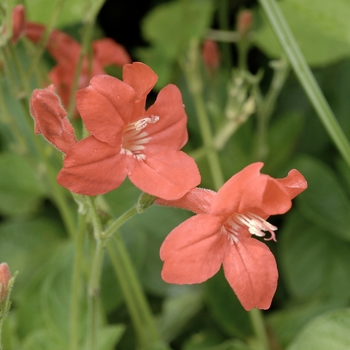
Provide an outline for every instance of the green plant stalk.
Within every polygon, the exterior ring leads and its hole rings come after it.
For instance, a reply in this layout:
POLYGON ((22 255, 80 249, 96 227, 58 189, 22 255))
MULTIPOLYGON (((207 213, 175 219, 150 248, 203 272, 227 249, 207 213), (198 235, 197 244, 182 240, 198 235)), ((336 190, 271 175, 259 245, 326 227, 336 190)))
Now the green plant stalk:
POLYGON ((263 9, 275 34, 279 41, 295 73, 317 113, 326 130, 346 162, 350 167, 350 146, 349 142, 338 123, 311 71, 299 47, 279 6, 275 0, 258 0, 263 9))
MULTIPOLYGON (((220 29, 224 31, 228 31, 230 29, 229 26, 229 17, 228 17, 230 12, 228 8, 229 2, 228 0, 219 0, 218 3, 218 16, 220 29)), ((229 43, 225 42, 221 42, 221 48, 222 52, 223 62, 226 67, 230 67, 232 66, 232 62, 229 43)))
POLYGON ((95 247, 94 256, 92 260, 91 271, 89 278, 88 289, 88 317, 87 348, 89 350, 97 350, 97 334, 98 328, 99 306, 100 285, 103 261, 104 249, 104 244, 102 226, 97 211, 94 197, 85 196, 89 209, 88 215, 89 214, 92 223, 96 245, 95 247))
POLYGON ((36 46, 36 50, 33 58, 30 64, 26 77, 28 79, 30 78, 40 59, 44 51, 44 49, 49 39, 49 37, 54 27, 58 17, 63 7, 66 0, 57 0, 53 13, 41 39, 40 40, 39 44, 36 46))
MULTIPOLYGON (((92 37, 93 29, 95 21, 95 17, 91 17, 91 13, 87 11, 87 16, 85 17, 84 24, 85 22, 82 38, 82 44, 80 53, 78 61, 75 72, 71 93, 69 100, 68 113, 68 118, 71 118, 73 116, 75 109, 75 98, 74 100, 75 93, 78 87, 78 82, 82 71, 84 58, 87 56, 92 37)), ((91 57, 89 57, 89 71, 91 68, 91 57)), ((95 16, 97 15, 93 13, 95 16)))
POLYGON ((259 342, 259 349, 264 350, 269 350, 270 348, 269 342, 264 322, 262 312, 260 309, 253 308, 255 309, 250 310, 249 313, 250 319, 256 336, 259 342))
POLYGON ((255 149, 255 153, 254 158, 258 160, 264 160, 268 153, 267 136, 268 123, 275 107, 277 99, 281 91, 290 72, 290 68, 288 63, 283 57, 280 61, 276 62, 277 66, 275 70, 271 84, 267 93, 264 99, 257 98, 257 143, 255 149))
POLYGON ((192 41, 189 52, 188 62, 184 64, 184 70, 186 79, 193 98, 203 143, 207 153, 207 157, 215 189, 218 190, 224 182, 224 178, 221 169, 219 158, 217 153, 213 146, 213 138, 211 128, 202 93, 203 89, 203 85, 199 68, 198 49, 198 42, 192 41))
MULTIPOLYGON (((48 180, 52 193, 53 199, 57 206, 69 235, 73 238, 75 231, 75 220, 70 209, 71 209, 66 200, 65 194, 63 193, 64 189, 60 186, 58 184, 56 180, 56 174, 52 168, 50 161, 45 150, 48 145, 44 145, 41 140, 33 135, 34 144, 41 160, 44 162, 47 173, 48 180)), ((7 61, 13 62, 23 87, 23 90, 16 89, 19 100, 26 116, 26 121, 28 126, 31 127, 32 122, 32 118, 29 112, 29 97, 31 94, 31 90, 26 78, 22 67, 18 61, 11 45, 8 45, 4 51, 4 55, 7 61)))
POLYGON ((84 241, 86 229, 86 215, 83 213, 79 213, 78 224, 78 229, 74 241, 75 246, 74 257, 73 271, 72 275, 71 288, 70 315, 70 345, 69 350, 80 350, 80 343, 79 345, 80 338, 80 334, 81 314, 80 312, 82 284, 82 271, 83 251, 84 241))
POLYGON ((157 329, 148 303, 141 286, 126 248, 122 239, 118 233, 107 243, 107 250, 123 293, 124 298, 138 338, 140 347, 142 349, 154 349, 161 350, 169 349, 161 339, 157 329))
POLYGON ((131 208, 122 215, 112 223, 111 223, 105 231, 104 235, 105 239, 107 239, 111 237, 118 229, 121 225, 122 225, 129 219, 133 216, 138 213, 137 208, 138 207, 134 206, 131 208))

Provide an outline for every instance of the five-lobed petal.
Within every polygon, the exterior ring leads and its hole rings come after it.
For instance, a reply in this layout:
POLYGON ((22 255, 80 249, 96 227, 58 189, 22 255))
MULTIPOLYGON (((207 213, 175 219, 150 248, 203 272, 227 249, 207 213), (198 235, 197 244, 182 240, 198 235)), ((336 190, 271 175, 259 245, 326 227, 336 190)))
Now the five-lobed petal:
POLYGON ((214 275, 223 264, 225 277, 245 309, 249 310, 255 308, 265 309, 269 308, 277 286, 278 272, 274 256, 266 245, 251 236, 256 235, 260 237, 266 236, 264 231, 269 231, 273 240, 275 227, 265 221, 270 215, 284 213, 291 208, 291 199, 306 189, 307 184, 304 178, 297 170, 292 170, 285 179, 276 179, 260 173, 263 163, 253 163, 227 181, 217 193, 204 189, 193 189, 183 197, 174 201, 167 201, 163 199, 156 199, 156 204, 183 208, 196 212, 196 216, 192 217, 173 230, 166 238, 161 247, 160 256, 164 263, 162 271, 162 277, 166 282, 181 284, 198 283, 203 282, 214 275))
POLYGON ((125 66, 123 75, 126 81, 104 75, 94 77, 87 88, 80 90, 76 93, 77 106, 85 125, 91 136, 79 142, 67 155, 64 161, 64 167, 59 174, 58 183, 76 193, 88 195, 103 194, 119 186, 127 175, 134 184, 145 192, 166 199, 178 199, 200 183, 199 172, 194 160, 180 150, 187 141, 187 118, 182 101, 181 94, 177 87, 173 85, 168 85, 160 91, 156 101, 149 109, 145 110, 146 96, 155 84, 157 76, 149 67, 141 63, 136 62, 125 66))

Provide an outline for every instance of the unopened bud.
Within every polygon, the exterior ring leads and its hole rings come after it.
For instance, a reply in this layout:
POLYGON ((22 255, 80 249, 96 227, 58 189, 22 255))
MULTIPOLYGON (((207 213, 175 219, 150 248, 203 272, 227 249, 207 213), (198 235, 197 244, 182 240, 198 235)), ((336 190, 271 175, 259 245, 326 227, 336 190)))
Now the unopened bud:
POLYGON ((218 46, 218 45, 215 41, 207 39, 203 42, 202 51, 202 57, 204 64, 210 71, 214 71, 219 66, 220 62, 220 52, 218 46))
POLYGON ((237 30, 241 37, 243 37, 247 35, 251 28, 253 19, 253 15, 251 11, 249 10, 243 10, 243 11, 239 13, 237 20, 237 25, 236 23, 237 30))
POLYGON ((0 266, 0 290, 1 288, 0 297, 0 302, 4 301, 5 298, 7 293, 8 284, 11 278, 11 276, 9 268, 7 264, 8 263, 1 263, 0 266))

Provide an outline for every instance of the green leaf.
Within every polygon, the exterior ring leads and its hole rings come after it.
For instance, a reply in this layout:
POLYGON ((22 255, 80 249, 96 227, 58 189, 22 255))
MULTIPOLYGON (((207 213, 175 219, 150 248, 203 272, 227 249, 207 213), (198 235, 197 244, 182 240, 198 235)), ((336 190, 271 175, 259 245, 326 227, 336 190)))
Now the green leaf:
MULTIPOLYGON (((307 61, 311 65, 316 66, 325 65, 343 58, 350 56, 350 39, 348 35, 350 28, 350 23, 348 19, 350 15, 350 3, 346 0, 336 0, 332 1, 322 0, 283 0, 279 5, 307 61)), ((269 55, 278 58, 282 55, 282 51, 273 32, 265 17, 261 15, 263 10, 259 9, 258 15, 261 16, 262 24, 257 28, 254 36, 256 45, 269 55)))
POLYGON ((350 269, 350 245, 318 227, 308 222, 301 216, 299 212, 295 211, 288 219, 281 231, 278 247, 283 275, 287 288, 294 298, 303 300, 318 297, 322 297, 329 300, 337 300, 342 301, 347 300, 350 296, 350 280, 348 277, 350 269))
POLYGON ((163 311, 158 321, 158 326, 161 336, 167 343, 175 339, 177 335, 181 332, 186 325, 193 317, 202 307, 202 293, 197 291, 191 292, 166 298, 163 307, 163 311))
POLYGON ((346 192, 341 186, 337 177, 331 169, 321 162, 310 157, 302 157, 295 163, 295 167, 304 175, 308 183, 308 187, 306 191, 298 197, 298 203, 304 216, 320 228, 320 229, 327 230, 332 234, 347 241, 350 241, 350 202, 346 192))
POLYGON ((328 311, 333 310, 346 305, 346 303, 341 303, 337 301, 330 303, 325 302, 325 301, 321 299, 319 300, 312 300, 306 303, 288 306, 287 308, 278 310, 268 315, 267 321, 282 348, 285 349, 287 346, 301 329, 312 319, 328 311))
MULTIPOLYGON (((55 11, 58 0, 54 1, 40 0, 25 0, 26 4, 27 18, 31 21, 40 23, 44 24, 48 24, 55 11)), ((71 25, 78 22, 82 22, 82 15, 86 9, 86 1, 82 0, 69 0, 71 1, 66 1, 59 15, 58 19, 56 23, 56 27, 61 27, 71 25)))
POLYGON ((348 350, 350 342, 350 309, 340 309, 342 310, 332 311, 315 319, 306 326, 287 349, 288 350, 318 350, 322 349, 329 350, 348 350))
POLYGON ((147 290, 152 293, 159 296, 166 295, 169 290, 172 286, 164 282, 161 278, 162 261, 160 260, 159 253, 160 246, 165 238, 170 232, 174 228, 189 217, 189 212, 180 209, 152 206, 145 213, 135 216, 124 225, 120 229, 123 238, 126 243, 128 249, 138 271, 140 279, 147 290))
POLYGON ((0 212, 8 215, 29 213, 34 210, 39 203, 39 200, 43 197, 45 190, 40 179, 38 177, 37 164, 32 163, 30 159, 19 155, 7 153, 2 153, 0 156, 0 195, 1 199, 0 204, 0 212))
POLYGON ((210 279, 205 283, 206 299, 210 313, 212 314, 218 325, 226 334, 244 339, 248 336, 252 336, 253 332, 249 316, 247 312, 243 308, 238 299, 226 280, 222 271, 221 271, 210 279))
POLYGON ((125 331, 125 326, 120 324, 121 325, 115 325, 105 326, 97 331, 97 349, 100 350, 111 350, 115 349, 116 344, 117 344, 124 333, 125 331))
POLYGON ((171 77, 172 66, 180 56, 186 49, 191 39, 203 37, 210 23, 212 10, 212 0, 189 0, 187 1, 175 1, 158 6, 146 16, 142 24, 142 30, 146 39, 151 43, 151 47, 147 49, 142 49, 137 52, 142 61, 149 65, 160 75, 156 87, 160 88, 169 82, 171 77))
POLYGON ((300 114, 295 112, 293 113, 289 113, 281 116, 274 122, 270 128, 268 138, 268 142, 269 152, 268 157, 266 161, 266 167, 265 171, 268 173, 272 172, 276 169, 279 169, 286 164, 289 160, 295 148, 296 143, 300 134, 303 124, 303 120, 300 114))
POLYGON ((31 219, 13 222, 5 222, 0 225, 0 234, 1 238, 0 251, 1 260, 7 262, 12 272, 19 271, 13 291, 13 296, 16 300, 18 295, 24 291, 31 282, 36 274, 44 268, 48 260, 58 249, 61 241, 60 237, 64 231, 62 227, 56 221, 45 218, 31 219))
POLYGON ((66 348, 66 344, 58 337, 53 333, 45 329, 41 329, 36 331, 32 333, 27 337, 25 339, 21 349, 24 350, 48 350, 46 349, 55 350, 61 350, 66 348))

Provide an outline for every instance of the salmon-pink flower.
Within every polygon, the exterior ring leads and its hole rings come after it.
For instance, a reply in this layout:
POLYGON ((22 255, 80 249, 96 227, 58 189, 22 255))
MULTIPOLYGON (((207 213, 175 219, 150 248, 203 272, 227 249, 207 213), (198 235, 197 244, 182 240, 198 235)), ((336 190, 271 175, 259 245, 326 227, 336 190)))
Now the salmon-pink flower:
POLYGON ((145 105, 147 95, 154 86, 157 80, 157 76, 149 67, 144 64, 137 62, 123 66, 123 81, 107 75, 102 75, 92 78, 89 86, 75 93, 77 106, 86 128, 91 135, 79 142, 69 150, 64 160, 64 167, 58 175, 58 181, 61 185, 78 194, 93 195, 105 193, 118 187, 124 180, 127 175, 133 183, 143 191, 152 195, 167 199, 176 199, 181 197, 200 182, 200 175, 194 160, 179 150, 186 144, 188 137, 186 126, 187 118, 179 89, 170 83, 160 91, 154 104, 146 110, 145 105))
MULTIPOLYGON (((50 71, 49 75, 51 82, 56 86, 57 91, 63 102, 64 106, 68 107, 69 103, 75 75, 81 50, 81 45, 74 39, 70 36, 58 30, 53 30, 46 45, 46 48, 52 57, 57 61, 57 65, 50 71)), ((104 74, 104 67, 110 65, 121 66, 131 62, 131 58, 123 47, 110 38, 105 38, 96 40, 92 43, 93 53, 92 61, 90 66, 88 59, 84 59, 82 68, 78 83, 78 89, 88 86, 90 79, 96 75, 104 74)), ((43 35, 45 30, 45 26, 37 23, 27 22, 25 28, 25 36, 34 43, 38 43, 43 35)))
POLYGON ((36 89, 33 93, 30 102, 30 110, 35 122, 34 132, 37 134, 42 134, 46 140, 47 140, 65 154, 77 142, 73 126, 70 123, 67 118, 67 113, 61 105, 58 97, 55 92, 54 86, 52 85, 44 89, 36 89))
POLYGON ((266 221, 270 215, 286 213, 291 207, 291 199, 306 189, 307 184, 303 176, 296 170, 291 170, 286 178, 276 179, 260 173, 263 163, 253 163, 229 179, 218 192, 197 188, 192 190, 182 198, 174 201, 156 200, 156 204, 183 208, 193 211, 197 214, 176 227, 167 237, 160 248, 160 256, 164 264, 161 277, 168 283, 183 284, 202 283, 217 273, 222 265, 227 280, 245 309, 249 310, 253 308, 268 309, 270 305, 277 286, 278 273, 274 256, 266 245, 252 236, 264 237, 266 230, 270 235, 269 239, 275 240, 275 232, 277 228, 266 221))

